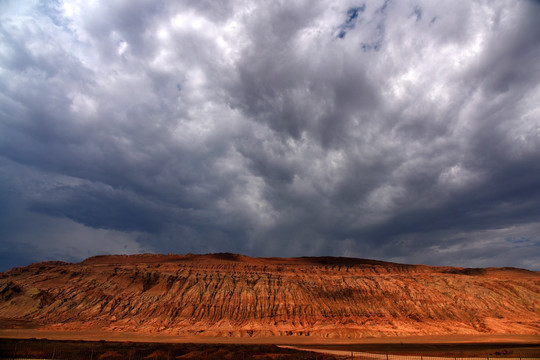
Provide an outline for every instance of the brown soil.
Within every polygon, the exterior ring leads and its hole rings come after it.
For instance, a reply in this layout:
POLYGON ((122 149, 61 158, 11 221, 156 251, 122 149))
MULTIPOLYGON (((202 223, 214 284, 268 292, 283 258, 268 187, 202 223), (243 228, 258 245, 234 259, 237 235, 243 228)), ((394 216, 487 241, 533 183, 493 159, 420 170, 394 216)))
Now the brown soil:
POLYGON ((540 356, 540 338, 514 337, 514 342, 501 342, 502 337, 474 337, 467 339, 471 342, 459 342, 459 338, 446 338, 447 342, 436 342, 446 340, 439 337, 426 337, 422 338, 407 338, 373 339, 379 343, 368 343, 368 338, 362 343, 336 344, 311 344, 295 345, 294 349, 279 347, 269 344, 257 344, 253 338, 250 344, 221 343, 219 339, 214 339, 214 343, 156 342, 155 337, 153 342, 139 341, 92 341, 70 340, 55 341, 43 339, 0 339, 0 357, 41 358, 69 359, 73 360, 84 359, 100 359, 104 360, 127 359, 137 360, 152 359, 250 359, 335 359, 335 356, 325 355, 310 355, 310 351, 322 352, 327 351, 331 353, 347 355, 352 351, 361 352, 406 355, 413 355, 457 357, 485 357, 494 358, 507 356, 528 358, 540 356), (412 342, 421 340, 425 343, 412 342))
POLYGON ((305 359, 315 359, 332 360, 338 358, 331 355, 323 355, 292 349, 286 349, 271 345, 206 344, 174 344, 130 342, 115 342, 55 341, 40 339, 17 340, 11 339, 0 339, 0 358, 53 359, 86 360, 90 359, 107 360, 155 360, 194 359, 216 360, 233 359, 284 359, 296 360, 305 359))

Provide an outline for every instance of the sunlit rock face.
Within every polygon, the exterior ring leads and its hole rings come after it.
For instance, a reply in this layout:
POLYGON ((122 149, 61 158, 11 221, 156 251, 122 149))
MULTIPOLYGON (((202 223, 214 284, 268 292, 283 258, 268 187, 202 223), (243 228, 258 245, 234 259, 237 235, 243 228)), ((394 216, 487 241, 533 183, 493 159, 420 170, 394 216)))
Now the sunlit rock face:
POLYGON ((367 336, 494 333, 499 334, 540 334, 540 272, 509 268, 470 269, 397 264, 363 259, 322 257, 286 258, 253 258, 232 254, 188 255, 145 255, 92 257, 80 263, 45 262, 0 273, 0 318, 5 327, 23 323, 42 328, 65 330, 87 330, 94 329, 187 335, 238 337, 278 336, 300 336, 356 338, 367 336))

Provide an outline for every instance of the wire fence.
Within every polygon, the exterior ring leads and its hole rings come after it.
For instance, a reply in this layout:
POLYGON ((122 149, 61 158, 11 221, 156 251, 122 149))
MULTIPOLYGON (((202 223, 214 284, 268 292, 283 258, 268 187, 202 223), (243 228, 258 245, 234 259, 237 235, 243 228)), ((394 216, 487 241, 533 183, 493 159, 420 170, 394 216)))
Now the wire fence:
POLYGON ((283 345, 277 345, 282 348, 288 348, 315 353, 332 355, 344 359, 367 360, 540 360, 540 352, 532 349, 526 349, 523 353, 512 350, 499 350, 492 353, 482 353, 477 351, 468 355, 455 355, 450 353, 428 354, 430 355, 420 353, 414 354, 401 355, 395 354, 378 352, 378 353, 358 351, 347 350, 329 347, 323 348, 283 345))
POLYGON ((353 351, 346 354, 342 352, 341 354, 333 353, 336 355, 341 355, 346 356, 351 359, 360 360, 485 360, 540 360, 540 356, 522 355, 518 356, 512 355, 513 356, 497 355, 480 355, 472 357, 473 356, 449 356, 421 355, 423 354, 415 355, 404 355, 386 354, 362 352, 353 351))

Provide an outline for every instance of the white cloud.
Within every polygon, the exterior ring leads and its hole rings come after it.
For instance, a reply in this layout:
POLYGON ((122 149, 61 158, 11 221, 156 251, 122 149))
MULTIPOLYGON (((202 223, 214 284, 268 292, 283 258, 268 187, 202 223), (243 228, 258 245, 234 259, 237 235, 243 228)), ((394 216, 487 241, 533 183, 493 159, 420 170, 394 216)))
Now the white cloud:
MULTIPOLYGON (((540 146, 538 116, 540 65, 539 5, 531 1, 378 1, 330 3, 322 0, 290 3, 235 1, 215 3, 123 1, 2 2, 0 18, 0 157, 14 165, 3 167, 7 183, 28 196, 9 199, 31 216, 41 217, 48 234, 79 234, 80 256, 97 250, 107 241, 90 238, 111 239, 115 251, 149 249, 166 252, 223 250, 272 255, 326 254, 369 254, 383 258, 417 259, 414 254, 421 249, 452 249, 452 258, 469 264, 477 260, 459 239, 469 237, 472 248, 487 241, 477 234, 520 227, 525 237, 536 221, 532 215, 539 210, 537 177, 540 146), (32 182, 22 181, 23 169, 32 169, 32 182), (434 233, 444 234, 444 238, 429 237, 434 233)), ((512 254, 515 264, 527 264, 539 251, 532 246, 527 254, 503 250, 515 245, 494 240, 497 249, 512 254)), ((6 242, 24 241, 23 231, 12 224, 6 242)), ((68 246, 56 235, 51 235, 50 250, 68 246)), ((77 256, 76 245, 68 256, 77 256)))

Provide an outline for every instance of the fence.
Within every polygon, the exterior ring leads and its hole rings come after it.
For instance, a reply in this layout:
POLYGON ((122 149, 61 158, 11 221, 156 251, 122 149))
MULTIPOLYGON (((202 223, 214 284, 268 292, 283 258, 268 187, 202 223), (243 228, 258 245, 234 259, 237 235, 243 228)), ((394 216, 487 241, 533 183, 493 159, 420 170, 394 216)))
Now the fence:
POLYGON ((350 352, 340 351, 324 351, 325 353, 346 356, 351 359, 360 360, 540 360, 540 357, 536 356, 522 355, 524 356, 517 356, 483 355, 479 355, 475 357, 445 356, 423 355, 403 355, 385 354, 361 352, 354 351, 350 352))
MULTIPOLYGON (((277 346, 281 348, 286 348, 322 354, 333 355, 344 359, 363 360, 540 360, 540 354, 534 353, 529 354, 525 353, 521 354, 493 355, 490 354, 473 356, 457 356, 439 355, 441 356, 417 354, 419 355, 398 355, 386 353, 373 353, 356 351, 340 350, 320 349, 291 346, 277 346)), ((85 354, 64 353, 54 350, 49 354, 42 354, 46 356, 49 355, 49 359, 40 359, 21 357, 15 355, 6 357, 7 354, 0 354, 0 360, 46 360, 69 359, 76 359, 97 360, 104 357, 102 353, 96 353, 92 350, 84 352, 85 354)), ((148 352, 131 351, 122 354, 109 352, 111 358, 116 358, 120 357, 126 360, 171 360, 176 358, 174 353, 167 351, 154 351, 149 356, 148 352)), ((243 359, 247 359, 258 358, 265 355, 258 355, 249 354, 248 350, 240 349, 236 351, 234 358, 243 359)), ((211 359, 215 359, 217 355, 210 351, 201 351, 194 357, 189 358, 211 359)), ((286 354, 281 354, 286 359, 291 358, 286 354)), ((272 351, 263 351, 262 353, 270 353, 272 351)), ((217 345, 217 348, 224 345, 217 345)), ((316 356, 313 359, 321 358, 316 356)), ((280 354, 271 354, 275 356, 280 354)))
POLYGON ((424 355, 404 355, 384 354, 380 354, 360 352, 354 352, 355 358, 369 360, 478 360, 482 359, 491 360, 499 359, 510 360, 535 359, 540 359, 540 358, 523 357, 519 356, 520 357, 495 356, 489 355, 473 357, 442 356, 424 355))
POLYGON ((278 346, 284 348, 291 348, 299 350, 339 356, 340 357, 348 359, 361 360, 540 360, 540 354, 529 354, 525 353, 516 355, 511 353, 505 355, 479 354, 476 356, 459 356, 437 355, 425 355, 421 354, 415 355, 398 355, 386 353, 373 353, 356 351, 340 350, 320 349, 297 346, 278 346))

